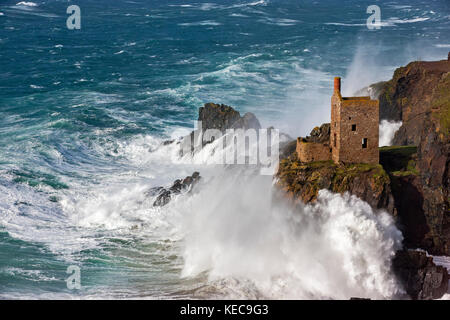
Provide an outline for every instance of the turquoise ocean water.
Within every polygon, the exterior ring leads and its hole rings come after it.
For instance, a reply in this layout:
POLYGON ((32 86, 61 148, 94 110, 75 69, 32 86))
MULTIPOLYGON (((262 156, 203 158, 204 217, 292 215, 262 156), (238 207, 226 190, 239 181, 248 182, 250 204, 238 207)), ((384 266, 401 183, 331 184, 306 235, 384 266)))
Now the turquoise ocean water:
MULTIPOLYGON (((0 298, 134 298, 265 297, 255 280, 238 282, 219 275, 211 282, 208 268, 190 276, 185 249, 186 229, 176 223, 188 208, 181 203, 166 209, 154 209, 145 194, 147 188, 167 184, 192 172, 192 168, 176 165, 170 161, 171 149, 156 149, 162 140, 183 135, 191 130, 199 107, 206 102, 226 103, 243 112, 254 112, 265 127, 272 125, 294 136, 306 134, 316 125, 329 120, 329 97, 333 76, 342 76, 344 92, 350 93, 373 82, 389 79, 394 69, 410 61, 444 59, 450 49, 450 4, 447 0, 374 1, 345 0, 307 1, 294 0, 168 1, 157 0, 109 1, 64 1, 53 0, 26 2, 2 0, 0 4, 0 298), (66 270, 71 264, 81 267, 82 289, 72 291, 66 287, 66 270), (367 6, 377 4, 381 9, 382 26, 380 30, 367 30, 367 6), (72 3, 81 7, 81 30, 68 30, 66 9, 72 3)), ((330 297, 328 289, 316 289, 313 297, 330 297)), ((288 297, 305 297, 291 291, 288 297)))

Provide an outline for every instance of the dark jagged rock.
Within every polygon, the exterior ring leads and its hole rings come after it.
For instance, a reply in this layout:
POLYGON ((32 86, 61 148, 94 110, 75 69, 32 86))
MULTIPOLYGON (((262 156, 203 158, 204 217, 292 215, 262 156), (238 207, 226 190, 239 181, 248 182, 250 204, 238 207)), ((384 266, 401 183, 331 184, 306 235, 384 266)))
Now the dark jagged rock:
POLYGON ((398 278, 401 282, 407 294, 414 300, 426 300, 437 299, 441 297, 447 292, 448 288, 449 275, 447 269, 444 267, 435 265, 432 258, 426 255, 426 253, 421 251, 407 250, 396 251, 396 255, 393 261, 393 268, 398 278))
POLYGON ((259 121, 253 113, 247 113, 241 117, 239 112, 235 110, 231 107, 223 104, 220 105, 212 103, 206 103, 204 106, 199 108, 199 115, 198 120, 202 122, 202 130, 213 129, 217 129, 225 133, 225 129, 253 129, 257 130, 261 128, 259 121))
POLYGON ((430 236, 430 228, 424 210, 424 195, 419 172, 417 169, 417 147, 413 146, 392 146, 390 147, 384 147, 380 148, 380 162, 388 173, 390 177, 393 196, 398 215, 398 226, 402 232, 404 237, 404 245, 409 248, 430 248, 434 240, 430 236))
POLYGON ((246 113, 241 117, 240 113, 231 107, 223 104, 206 103, 204 106, 199 108, 199 115, 198 120, 201 124, 202 135, 200 135, 199 130, 193 131, 186 137, 182 138, 180 155, 194 152, 205 145, 214 141, 217 137, 211 137, 209 138, 203 135, 206 130, 213 129, 220 131, 220 135, 225 134, 227 129, 242 129, 246 130, 251 129, 259 130, 261 126, 258 120, 253 113, 246 113), (200 138, 201 136, 201 142, 196 140, 196 132, 200 138))
POLYGON ((192 189, 198 182, 201 178, 199 172, 194 172, 191 176, 187 176, 184 180, 179 179, 175 180, 172 186, 167 189, 162 187, 152 188, 148 193, 149 196, 156 196, 156 200, 154 201, 153 206, 164 206, 169 203, 173 195, 177 195, 186 192, 190 192, 192 189))
POLYGON ((172 194, 169 190, 163 189, 158 195, 156 199, 153 204, 153 206, 163 206, 170 202, 171 198, 171 194, 172 194))
POLYGON ((172 139, 173 140, 167 140, 163 141, 162 145, 166 146, 167 145, 171 144, 176 141, 172 139))
POLYGON ((330 123, 325 123, 320 126, 321 127, 316 127, 309 133, 311 134, 304 139, 308 142, 320 143, 324 143, 329 144, 330 138, 330 131, 331 133, 330 127, 330 123))

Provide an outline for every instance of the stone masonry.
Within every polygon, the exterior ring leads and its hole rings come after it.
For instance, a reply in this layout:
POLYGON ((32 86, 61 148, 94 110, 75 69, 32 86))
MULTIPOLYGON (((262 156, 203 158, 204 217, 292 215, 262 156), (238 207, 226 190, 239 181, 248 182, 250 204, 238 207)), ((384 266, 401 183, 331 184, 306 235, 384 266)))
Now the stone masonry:
POLYGON ((331 101, 331 128, 330 141, 325 143, 309 142, 302 138, 297 138, 297 153, 300 161, 304 162, 332 160, 336 163, 360 163, 379 164, 379 152, 378 148, 379 134, 379 100, 370 100, 370 97, 341 97, 341 79, 336 77, 334 81, 334 91, 331 101))

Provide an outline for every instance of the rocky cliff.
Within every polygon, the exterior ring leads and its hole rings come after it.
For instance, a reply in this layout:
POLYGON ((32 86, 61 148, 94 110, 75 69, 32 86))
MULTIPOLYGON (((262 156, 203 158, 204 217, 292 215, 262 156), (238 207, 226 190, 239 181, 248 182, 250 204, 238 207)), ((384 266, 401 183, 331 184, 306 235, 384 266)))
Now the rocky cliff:
POLYGON ((398 207, 400 222, 406 231, 405 243, 410 246, 423 248, 432 253, 437 254, 450 255, 450 232, 449 191, 450 177, 449 172, 450 152, 450 60, 429 62, 413 62, 396 70, 392 79, 384 83, 376 85, 380 101, 380 118, 391 120, 402 120, 402 125, 394 137, 394 145, 413 145, 417 146, 414 171, 397 178, 393 190, 398 189, 394 194, 398 207))
MULTIPOLYGON (((380 99, 380 120, 402 121, 402 125, 395 135, 394 142, 397 146, 380 148, 380 165, 348 164, 335 165, 332 161, 303 163, 298 160, 292 147, 294 142, 287 144, 281 153, 282 157, 276 177, 276 185, 294 202, 301 201, 306 203, 315 201, 319 189, 325 188, 338 193, 349 192, 368 202, 374 209, 383 208, 394 215, 405 238, 404 243, 406 248, 422 248, 432 254, 450 256, 450 196, 449 192, 450 178, 449 170, 450 156, 450 59, 433 62, 413 62, 396 70, 391 80, 372 85, 367 90, 371 96, 380 99)), ((424 254, 406 250, 398 253, 394 262, 395 271, 403 282, 407 293, 414 299, 430 299, 442 296, 448 288, 448 274, 445 268, 438 267, 424 254)), ((317 126, 306 139, 328 139, 317 126)))
MULTIPOLYGON (((326 189, 338 193, 348 192, 357 196, 371 205, 375 209, 387 209, 390 213, 395 214, 394 201, 392 195, 390 184, 390 178, 381 165, 357 164, 336 165, 333 161, 321 161, 305 163, 301 162, 298 158, 295 150, 290 149, 281 151, 283 157, 280 161, 278 170, 276 176, 276 186, 280 189, 284 191, 286 195, 291 201, 296 202, 300 201, 304 203, 315 202, 319 189, 326 189)), ((313 129, 308 137, 304 138, 308 141, 315 142, 324 142, 329 141, 330 127, 328 123, 313 129)))

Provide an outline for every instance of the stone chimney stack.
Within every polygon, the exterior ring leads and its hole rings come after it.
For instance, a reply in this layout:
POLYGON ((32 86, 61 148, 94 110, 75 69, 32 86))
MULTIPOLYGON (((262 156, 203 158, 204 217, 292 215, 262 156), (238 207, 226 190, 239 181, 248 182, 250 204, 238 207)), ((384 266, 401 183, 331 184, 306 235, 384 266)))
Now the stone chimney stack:
POLYGON ((338 91, 340 94, 341 88, 341 78, 339 77, 335 77, 334 80, 334 91, 338 91))

